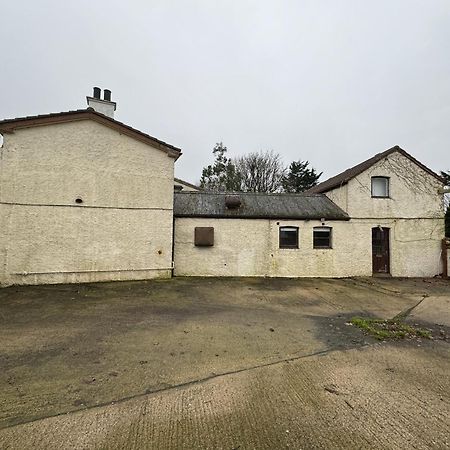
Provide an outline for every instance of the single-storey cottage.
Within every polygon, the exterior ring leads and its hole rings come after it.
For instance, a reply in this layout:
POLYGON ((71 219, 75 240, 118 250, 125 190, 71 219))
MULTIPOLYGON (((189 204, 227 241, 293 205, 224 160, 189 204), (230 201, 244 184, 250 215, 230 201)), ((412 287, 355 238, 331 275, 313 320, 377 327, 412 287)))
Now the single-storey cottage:
POLYGON ((442 272, 442 241, 444 230, 442 190, 445 181, 399 147, 394 147, 318 185, 305 194, 214 193, 198 190, 197 186, 174 178, 174 164, 181 154, 180 149, 115 120, 116 103, 111 100, 111 91, 95 88, 87 109, 0 121, 0 132, 3 136, 0 157, 0 284, 34 284, 146 279, 175 276, 201 276, 336 277, 381 275, 404 276, 434 276, 442 272))
POLYGON ((444 231, 442 189, 445 181, 402 149, 396 146, 316 186, 304 194, 261 194, 243 193, 229 194, 180 192, 175 194, 174 213, 175 217, 174 246, 175 275, 192 276, 242 276, 333 277, 388 275, 401 277, 434 276, 442 272, 441 250, 444 231), (197 241, 198 232, 209 228, 210 242, 197 241))

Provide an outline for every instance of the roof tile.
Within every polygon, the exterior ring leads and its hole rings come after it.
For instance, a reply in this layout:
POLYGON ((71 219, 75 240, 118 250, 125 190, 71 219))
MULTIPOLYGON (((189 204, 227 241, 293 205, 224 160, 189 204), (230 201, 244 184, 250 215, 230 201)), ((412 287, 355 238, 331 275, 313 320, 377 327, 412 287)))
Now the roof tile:
POLYGON ((226 208, 225 199, 231 193, 195 192, 190 192, 175 192, 174 197, 174 216, 180 217, 240 218, 247 219, 263 218, 268 219, 289 219, 308 220, 324 218, 328 220, 349 220, 349 216, 333 202, 324 195, 318 194, 280 194, 246 193, 235 193, 230 195, 239 196, 242 205, 237 208, 226 208))

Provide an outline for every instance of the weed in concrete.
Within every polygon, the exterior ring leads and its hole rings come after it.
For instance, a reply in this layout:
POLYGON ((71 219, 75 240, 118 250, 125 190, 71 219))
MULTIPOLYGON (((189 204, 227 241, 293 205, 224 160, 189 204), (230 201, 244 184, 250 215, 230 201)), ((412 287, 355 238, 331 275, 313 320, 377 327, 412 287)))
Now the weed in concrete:
POLYGON ((431 339, 431 332, 425 329, 408 325, 398 319, 389 319, 387 320, 372 318, 355 317, 351 319, 350 323, 366 332, 366 333, 379 340, 394 339, 399 339, 424 338, 431 339))

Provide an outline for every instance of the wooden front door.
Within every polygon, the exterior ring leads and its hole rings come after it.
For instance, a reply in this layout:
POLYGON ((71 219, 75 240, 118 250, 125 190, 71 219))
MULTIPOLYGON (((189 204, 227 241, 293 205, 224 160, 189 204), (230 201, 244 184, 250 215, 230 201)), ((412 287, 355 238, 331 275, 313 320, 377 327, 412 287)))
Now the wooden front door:
POLYGON ((389 240, 389 236, 390 228, 385 228, 376 227, 372 229, 372 255, 373 273, 390 274, 390 257, 389 240))

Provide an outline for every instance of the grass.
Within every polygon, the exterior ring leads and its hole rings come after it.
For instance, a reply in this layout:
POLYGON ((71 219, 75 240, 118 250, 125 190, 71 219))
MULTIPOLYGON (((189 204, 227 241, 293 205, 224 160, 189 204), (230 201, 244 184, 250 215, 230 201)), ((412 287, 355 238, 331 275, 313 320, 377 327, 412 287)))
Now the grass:
POLYGON ((399 319, 389 319, 387 320, 372 318, 355 317, 351 319, 350 323, 366 332, 366 333, 379 340, 413 338, 424 338, 431 339, 431 332, 425 329, 411 326, 406 324, 399 319))

